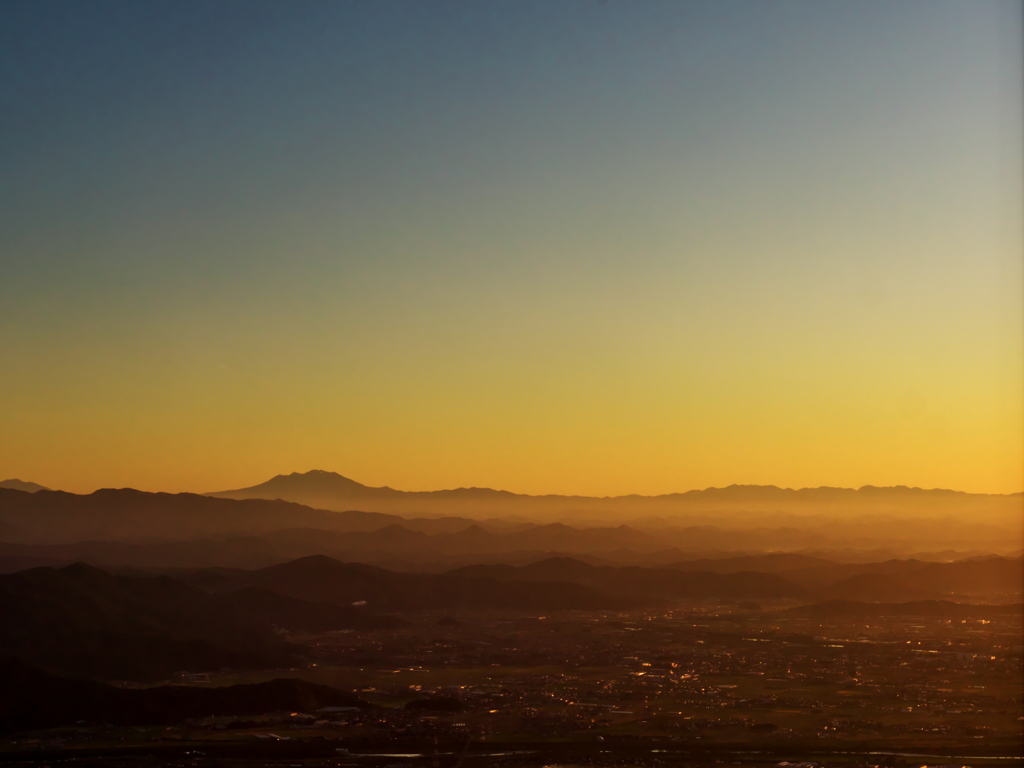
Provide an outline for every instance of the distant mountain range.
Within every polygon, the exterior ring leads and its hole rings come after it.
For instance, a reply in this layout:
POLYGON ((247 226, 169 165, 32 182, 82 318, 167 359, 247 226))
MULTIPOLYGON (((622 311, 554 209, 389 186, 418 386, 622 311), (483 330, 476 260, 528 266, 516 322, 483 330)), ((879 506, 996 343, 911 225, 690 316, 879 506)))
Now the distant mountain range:
POLYGON ((601 559, 610 564, 669 564, 725 552, 788 553, 864 552, 872 555, 853 559, 874 561, 924 552, 950 551, 949 560, 963 552, 1011 554, 1018 552, 1024 533, 1024 516, 1016 507, 1016 497, 980 497, 991 505, 987 512, 952 511, 939 505, 928 519, 917 507, 902 517, 896 514, 837 512, 716 512, 702 513, 715 523, 694 524, 694 515, 681 513, 673 517, 632 516, 629 524, 569 525, 559 522, 529 522, 519 518, 407 517, 389 513, 355 510, 333 512, 283 500, 218 498, 193 494, 148 493, 129 489, 105 489, 85 496, 55 491, 29 492, 0 488, 0 573, 41 565, 63 565, 80 560, 101 566, 190 567, 217 565, 252 568, 315 554, 412 570, 423 570, 486 562, 527 563, 555 553, 601 559))
POLYGON ((799 514, 898 514, 902 516, 936 516, 971 513, 979 520, 1003 520, 1024 510, 1024 494, 996 495, 966 493, 952 490, 866 486, 856 489, 826 487, 793 489, 770 486, 737 485, 653 496, 594 497, 553 495, 533 496, 477 487, 432 491, 402 491, 387 487, 370 487, 333 472, 317 470, 278 476, 253 487, 205 494, 214 497, 238 499, 282 499, 317 508, 339 511, 351 509, 398 514, 480 516, 526 515, 537 519, 569 516, 610 517, 737 512, 789 512, 799 514))

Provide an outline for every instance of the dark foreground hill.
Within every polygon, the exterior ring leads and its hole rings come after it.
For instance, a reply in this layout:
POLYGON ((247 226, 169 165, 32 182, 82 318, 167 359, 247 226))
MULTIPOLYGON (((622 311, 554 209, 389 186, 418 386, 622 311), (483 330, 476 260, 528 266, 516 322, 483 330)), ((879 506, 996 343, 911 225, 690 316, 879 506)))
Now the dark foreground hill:
POLYGON ((72 725, 83 721, 87 725, 106 723, 114 725, 172 725, 187 719, 231 715, 249 716, 278 711, 311 712, 330 706, 366 708, 370 706, 365 700, 344 691, 295 679, 277 679, 260 684, 217 687, 164 686, 145 689, 125 689, 97 682, 53 675, 9 657, 0 662, 0 732, 36 729, 72 725))
POLYGON ((392 629, 409 623, 396 617, 378 615, 364 607, 321 603, 255 588, 216 595, 171 578, 115 576, 82 563, 60 569, 38 568, 0 577, 0 653, 22 658, 49 669, 74 675, 114 679, 159 679, 179 671, 204 671, 223 667, 260 668, 290 665, 297 652, 275 629, 304 632, 349 629, 367 630, 392 629))
POLYGON ((205 670, 227 667, 263 668, 287 665, 294 655, 291 647, 275 633, 270 625, 227 601, 166 577, 132 578, 112 575, 80 563, 61 569, 41 568, 0 576, 0 654, 15 656, 59 672, 90 677, 133 679, 158 679, 180 670, 205 670))

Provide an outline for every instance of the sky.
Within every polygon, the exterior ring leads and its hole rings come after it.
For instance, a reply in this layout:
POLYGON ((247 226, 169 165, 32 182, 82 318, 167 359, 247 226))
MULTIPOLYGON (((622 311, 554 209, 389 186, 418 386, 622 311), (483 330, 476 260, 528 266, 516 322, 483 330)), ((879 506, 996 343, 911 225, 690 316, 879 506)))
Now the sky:
POLYGON ((527 493, 654 494, 741 483, 810 486, 906 485, 991 493, 1024 491, 1024 310, 1021 3, 926 0, 803 1, 395 0, 352 2, 8 0, 0 12, 0 474, 75 492, 111 487, 204 492, 252 485, 280 473, 326 468, 370 485, 422 490, 476 485, 527 493))

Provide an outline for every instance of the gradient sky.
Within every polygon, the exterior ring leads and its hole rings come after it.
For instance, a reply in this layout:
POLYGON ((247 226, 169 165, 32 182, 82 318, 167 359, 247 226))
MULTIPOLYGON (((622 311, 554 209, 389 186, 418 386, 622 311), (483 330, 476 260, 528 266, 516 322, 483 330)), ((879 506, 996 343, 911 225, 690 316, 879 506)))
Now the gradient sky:
POLYGON ((478 484, 529 493, 652 494, 739 483, 809 486, 912 485, 994 493, 1024 490, 1024 270, 1022 266, 1022 22, 1020 2, 809 0, 803 2, 511 0, 327 2, 6 1, 0 9, 0 474, 76 492, 111 486, 173 491, 208 491, 252 485, 278 473, 320 468, 411 491, 478 484))

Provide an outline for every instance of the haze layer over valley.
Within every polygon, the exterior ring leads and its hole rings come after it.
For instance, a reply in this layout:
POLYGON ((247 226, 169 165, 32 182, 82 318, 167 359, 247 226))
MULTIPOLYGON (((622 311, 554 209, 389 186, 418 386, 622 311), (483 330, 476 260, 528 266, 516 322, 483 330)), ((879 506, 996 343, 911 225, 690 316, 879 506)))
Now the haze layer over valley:
POLYGON ((650 497, 531 496, 479 488, 415 493, 368 487, 329 471, 280 475, 254 488, 205 494, 156 494, 126 489, 108 489, 85 495, 0 488, 0 552, 8 565, 67 563, 79 559, 102 565, 262 565, 315 554, 407 570, 435 570, 480 562, 522 564, 550 555, 579 555, 595 563, 623 565, 672 563, 757 553, 793 553, 848 562, 912 557, 940 561, 988 554, 1020 555, 1023 528, 1021 495, 988 495, 911 488, 809 489, 739 486, 650 497))

